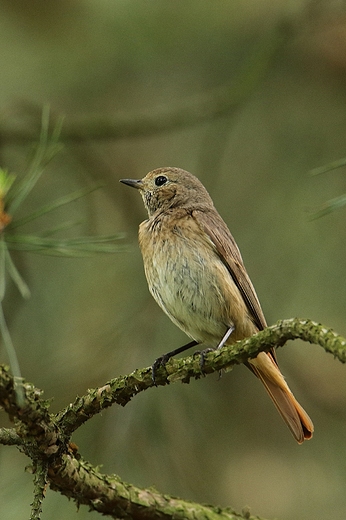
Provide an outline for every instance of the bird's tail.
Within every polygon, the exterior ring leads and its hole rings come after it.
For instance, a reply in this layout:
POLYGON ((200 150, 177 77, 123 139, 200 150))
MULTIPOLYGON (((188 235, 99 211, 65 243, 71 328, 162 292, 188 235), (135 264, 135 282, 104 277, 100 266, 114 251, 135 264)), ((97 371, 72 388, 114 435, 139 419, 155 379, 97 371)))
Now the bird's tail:
POLYGON ((255 359, 251 359, 249 363, 251 369, 262 382, 283 419, 299 444, 306 440, 311 438, 314 430, 313 424, 309 416, 295 398, 288 386, 272 355, 262 352, 255 359))

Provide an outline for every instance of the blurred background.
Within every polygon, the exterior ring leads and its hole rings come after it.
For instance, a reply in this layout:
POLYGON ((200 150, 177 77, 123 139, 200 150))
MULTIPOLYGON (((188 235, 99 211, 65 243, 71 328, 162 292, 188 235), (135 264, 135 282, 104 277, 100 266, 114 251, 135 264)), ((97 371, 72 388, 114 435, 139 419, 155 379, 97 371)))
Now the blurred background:
MULTIPOLYGON (((88 389, 103 384, 109 379, 152 364, 156 357, 188 341, 160 310, 148 292, 137 242, 137 226, 146 216, 140 196, 118 182, 122 178, 141 178, 150 170, 162 166, 177 166, 191 171, 202 180, 236 239, 269 323, 292 317, 311 318, 346 335, 345 209, 313 221, 310 213, 346 190, 345 167, 317 177, 308 176, 309 170, 346 156, 346 5, 341 1, 276 0, 219 0, 215 3, 197 0, 111 0, 62 0, 58 2, 0 0, 0 64, 1 76, 0 163, 20 176, 25 171, 33 141, 38 137, 43 103, 49 103, 53 116, 65 115, 63 134, 64 149, 53 161, 21 211, 23 215, 64 194, 101 181, 103 189, 26 227, 31 234, 66 220, 80 220, 76 235, 126 232, 127 252, 74 259, 17 254, 14 258, 32 293, 31 300, 23 301, 15 288, 8 286, 5 311, 24 377, 45 391, 45 398, 53 398, 52 411, 57 411, 88 389)), ((187 385, 176 384, 142 393, 123 409, 115 406, 88 422, 72 437, 86 460, 139 486, 154 486, 161 491, 196 501, 241 509, 247 505, 253 514, 282 520, 344 518, 346 509, 346 369, 320 348, 295 341, 278 352, 280 366, 296 396, 315 422, 315 437, 298 447, 256 378, 242 366, 218 379, 217 374, 187 385)), ((27 517, 32 497, 32 476, 23 470, 29 461, 13 447, 0 447, 0 518, 10 520, 27 517)), ((78 513, 75 504, 51 490, 44 503, 44 519, 99 518, 82 506, 78 513)), ((9 362, 2 348, 0 361, 9 362)), ((1 425, 9 425, 3 413, 1 425)))

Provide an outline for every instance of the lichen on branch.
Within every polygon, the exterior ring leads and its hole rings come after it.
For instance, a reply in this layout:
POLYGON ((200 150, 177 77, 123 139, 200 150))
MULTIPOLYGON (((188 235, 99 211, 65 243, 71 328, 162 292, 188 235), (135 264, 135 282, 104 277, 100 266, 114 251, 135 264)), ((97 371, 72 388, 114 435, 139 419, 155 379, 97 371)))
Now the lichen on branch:
MULTIPOLYGON (((21 451, 31 458, 34 475, 34 501, 32 507, 31 520, 40 519, 41 508, 48 482, 51 488, 100 513, 124 520, 159 519, 185 520, 202 518, 206 520, 235 520, 255 518, 246 513, 238 514, 228 508, 221 508, 194 503, 164 494, 154 489, 141 489, 124 482, 117 475, 104 475, 82 458, 71 439, 72 433, 93 416, 113 404, 124 406, 137 394, 155 385, 165 385, 178 381, 188 383, 191 378, 201 378, 200 355, 193 355, 182 359, 172 359, 165 366, 158 369, 156 382, 152 380, 151 367, 136 370, 130 374, 113 379, 101 387, 91 390, 56 414, 49 414, 50 403, 42 398, 42 392, 29 383, 22 383, 24 404, 18 404, 15 380, 6 367, 0 366, 0 404, 14 423, 14 428, 0 428, 0 444, 19 446, 21 451)), ((289 340, 300 339, 306 342, 317 344, 342 362, 346 363, 346 339, 320 324, 312 321, 295 318, 281 321, 249 338, 206 354, 203 369, 203 375, 227 369, 274 347, 282 346, 289 340)))

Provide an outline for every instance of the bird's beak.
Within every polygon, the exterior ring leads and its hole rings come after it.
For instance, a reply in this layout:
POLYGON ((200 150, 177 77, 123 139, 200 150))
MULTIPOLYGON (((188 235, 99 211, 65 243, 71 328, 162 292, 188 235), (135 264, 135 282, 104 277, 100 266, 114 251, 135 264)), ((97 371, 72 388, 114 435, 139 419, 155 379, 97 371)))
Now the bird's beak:
POLYGON ((129 186, 133 187, 137 189, 143 189, 143 183, 141 179, 138 180, 134 179, 122 179, 119 181, 129 186))

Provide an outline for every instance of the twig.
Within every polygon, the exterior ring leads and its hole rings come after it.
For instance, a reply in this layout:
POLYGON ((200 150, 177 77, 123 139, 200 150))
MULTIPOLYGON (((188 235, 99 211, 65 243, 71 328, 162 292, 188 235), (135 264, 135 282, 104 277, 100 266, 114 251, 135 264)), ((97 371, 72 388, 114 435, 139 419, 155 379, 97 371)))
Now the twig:
POLYGON ((15 429, 11 428, 6 428, 2 427, 4 428, 0 428, 0 444, 7 445, 21 445, 23 441, 21 437, 16 433, 15 429))
POLYGON ((48 462, 46 461, 44 462, 40 461, 36 463, 34 478, 34 499, 31 505, 31 511, 30 520, 40 520, 41 516, 42 508, 42 503, 45 497, 46 490, 47 484, 48 462))
POLYGON ((70 455, 64 455, 60 466, 50 468, 49 475, 51 488, 77 501, 77 503, 86 505, 91 509, 118 519, 135 520, 196 520, 200 518, 204 520, 239 520, 245 518, 249 520, 255 520, 253 516, 237 514, 232 509, 204 505, 163 494, 153 488, 142 489, 123 482, 117 475, 105 475, 100 473, 93 467, 82 459, 77 459, 70 455))
MULTIPOLYGON (((249 358, 256 357, 259 352, 268 351, 274 347, 282 346, 289 340, 301 339, 310 343, 318 344, 342 362, 346 363, 346 339, 340 336, 332 330, 310 320, 303 320, 295 318, 281 321, 249 338, 238 342, 231 346, 226 346, 221 349, 206 354, 203 369, 203 374, 210 374, 243 362, 249 358)), ((87 394, 78 398, 56 416, 57 424, 66 435, 71 435, 76 429, 93 416, 114 403, 124 406, 130 401, 132 397, 145 390, 154 386, 151 375, 151 366, 143 369, 139 369, 126 376, 120 376, 110 381, 100 388, 89 390, 87 394)), ((200 357, 193 355, 182 359, 172 359, 166 365, 158 370, 156 384, 165 385, 177 381, 188 383, 191 378, 201 378, 200 357)))

